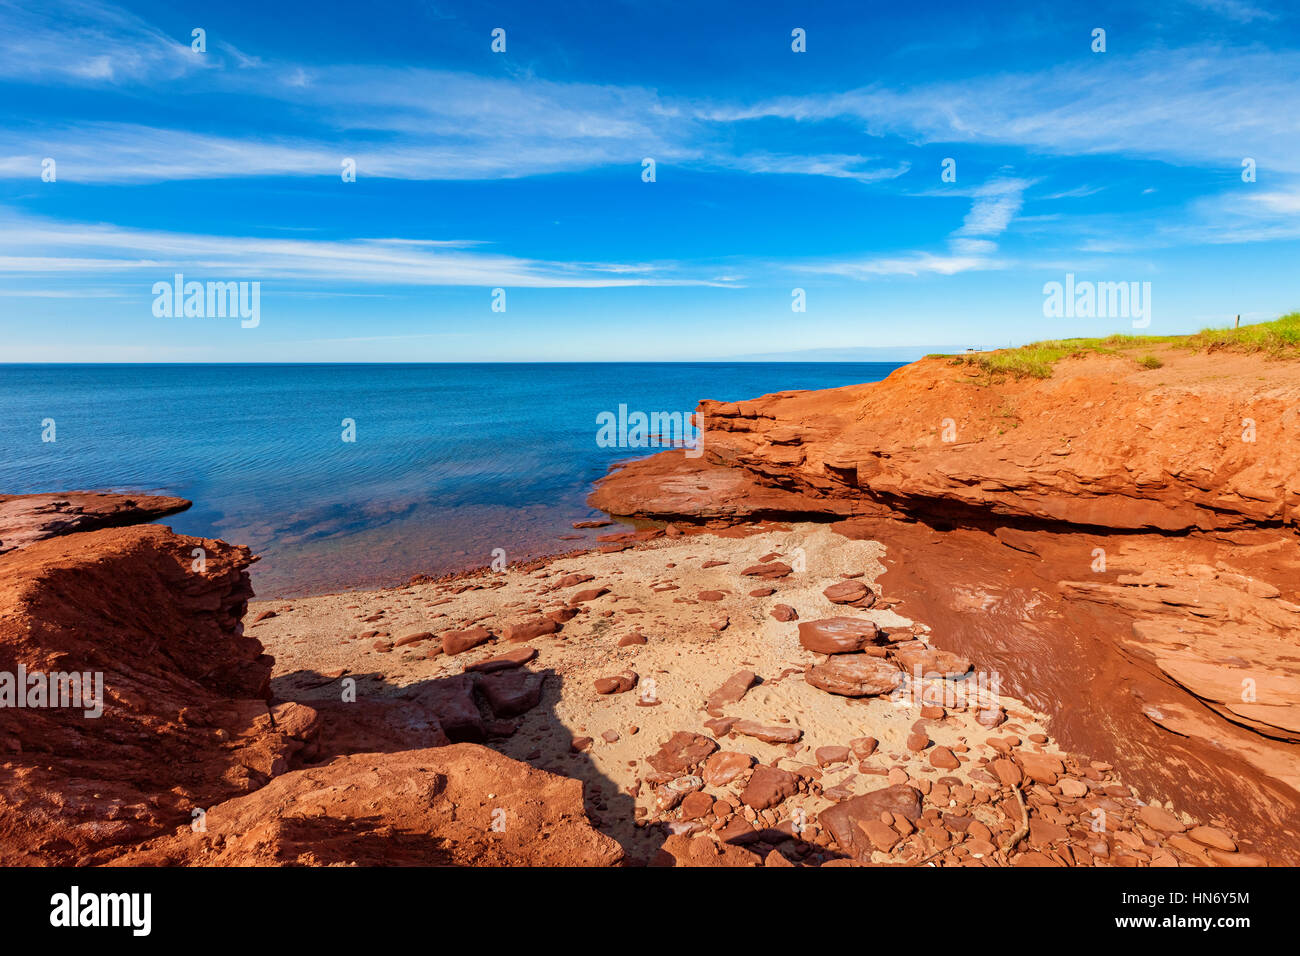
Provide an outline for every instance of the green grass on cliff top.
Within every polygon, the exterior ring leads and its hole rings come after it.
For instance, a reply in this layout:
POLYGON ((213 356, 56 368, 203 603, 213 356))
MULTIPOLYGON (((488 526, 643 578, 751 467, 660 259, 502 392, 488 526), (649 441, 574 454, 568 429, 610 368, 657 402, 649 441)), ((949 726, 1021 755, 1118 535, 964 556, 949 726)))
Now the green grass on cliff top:
MULTIPOLYGON (((1008 375, 1018 378, 1050 378, 1053 366, 1062 359, 1091 353, 1108 354, 1127 354, 1139 348, 1161 345, 1197 351, 1229 351, 1251 353, 1264 353, 1273 358, 1300 358, 1300 312, 1293 312, 1272 321, 1235 328, 1206 329, 1194 334, 1175 336, 1148 336, 1117 334, 1102 338, 1078 338, 1042 341, 1011 349, 957 356, 935 355, 926 357, 952 358, 952 364, 973 366, 988 378, 999 378, 1008 375)), ((1156 356, 1132 356, 1140 366, 1150 369, 1160 368, 1162 364, 1156 356)))

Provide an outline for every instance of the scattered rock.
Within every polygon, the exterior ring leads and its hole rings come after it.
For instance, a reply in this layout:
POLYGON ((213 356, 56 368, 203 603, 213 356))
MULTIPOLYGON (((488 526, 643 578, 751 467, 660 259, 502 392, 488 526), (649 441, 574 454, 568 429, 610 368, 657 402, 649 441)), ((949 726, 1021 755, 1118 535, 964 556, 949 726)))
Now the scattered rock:
POLYGON ((846 763, 850 758, 850 748, 846 746, 825 746, 816 749, 814 756, 819 767, 824 767, 837 763, 846 763))
POLYGON ((771 580, 786 577, 792 573, 792 568, 787 564, 780 562, 769 562, 751 566, 741 571, 742 575, 761 578, 771 580))
POLYGON ((832 837, 842 850, 862 861, 869 861, 871 852, 878 847, 870 835, 870 824, 880 824, 883 812, 896 818, 900 817, 914 824, 921 817, 921 794, 914 788, 904 785, 895 785, 845 800, 821 812, 818 818, 820 824, 832 837))
POLYGON ((531 647, 523 647, 489 659, 465 666, 465 671, 470 672, 491 672, 516 668, 536 658, 537 650, 531 647))
POLYGON ((1162 808, 1152 805, 1140 806, 1137 817, 1146 825, 1163 833, 1181 833, 1186 830, 1186 826, 1175 816, 1162 808))
POLYGON ((630 670, 625 670, 611 677, 598 678, 594 682, 595 688, 598 694, 606 695, 630 691, 637 685, 638 675, 630 670))
POLYGON ((657 751, 646 759, 654 769, 664 773, 685 774, 718 749, 716 743, 708 737, 684 731, 677 731, 657 751))
POLYGON ((952 653, 919 645, 894 648, 891 652, 898 663, 909 675, 914 677, 919 674, 923 678, 942 678, 947 679, 961 677, 973 668, 969 660, 952 653))
POLYGON ((833 604, 848 605, 864 608, 870 608, 875 602, 875 593, 868 587, 857 580, 846 580, 829 586, 823 592, 824 596, 833 604))
POLYGON ((770 612, 770 616, 783 623, 791 622, 798 619, 797 611, 791 606, 784 604, 775 604, 770 612))
POLYGON ((862 737, 853 739, 849 742, 849 746, 854 756, 860 760, 865 760, 875 753, 878 746, 878 740, 873 737, 862 737))
POLYGON ((806 682, 822 690, 842 696, 855 697, 875 696, 890 693, 901 685, 903 676, 896 666, 882 659, 864 654, 839 654, 825 663, 815 665, 804 674, 806 682))
POLYGON ((767 726, 752 720, 738 720, 732 727, 734 732, 770 743, 793 743, 802 738, 802 731, 792 726, 767 726))
POLYGON ((803 622, 798 625, 800 643, 806 649, 817 653, 830 655, 856 653, 875 643, 880 636, 880 629, 874 622, 858 618, 836 617, 827 619, 803 622))
POLYGON ((689 794, 697 792, 703 788, 704 782, 699 776, 691 775, 685 775, 677 778, 659 788, 656 792, 656 802, 658 809, 662 812, 667 812, 677 807, 689 794))
POLYGON ((704 765, 702 775, 708 787, 721 787, 735 779, 748 770, 755 762, 755 758, 745 753, 730 751, 719 751, 708 758, 704 765))
POLYGON ((467 629, 447 632, 442 636, 442 649, 445 654, 452 655, 462 653, 493 639, 493 634, 485 628, 478 626, 467 629))
POLYGON ((739 702, 756 681, 758 676, 752 671, 742 670, 728 678, 708 699, 705 706, 706 712, 715 717, 722 717, 722 708, 739 702))
POLYGON ((940 746, 933 749, 929 755, 929 761, 931 765, 939 769, 952 770, 958 769, 961 765, 959 760, 949 748, 940 746))
POLYGON ((533 640, 542 636, 557 633, 560 629, 560 623, 553 618, 545 617, 541 615, 508 623, 503 631, 502 636, 505 641, 515 643, 533 640))
POLYGON ((748 783, 739 796, 742 803, 756 810, 763 810, 778 805, 797 791, 797 778, 793 773, 773 767, 763 765, 754 769, 748 783))

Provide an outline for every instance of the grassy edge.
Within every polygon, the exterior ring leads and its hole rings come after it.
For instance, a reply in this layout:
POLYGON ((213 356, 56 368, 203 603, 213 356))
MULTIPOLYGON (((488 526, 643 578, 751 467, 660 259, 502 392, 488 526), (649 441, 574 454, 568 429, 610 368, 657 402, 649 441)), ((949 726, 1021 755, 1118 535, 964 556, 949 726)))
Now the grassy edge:
MULTIPOLYGON (((1292 312, 1270 322, 1254 324, 1237 328, 1207 329, 1188 335, 1150 336, 1119 334, 1098 338, 1077 338, 1031 343, 1017 348, 955 356, 936 353, 925 358, 951 359, 950 365, 971 365, 992 380, 1009 375, 1016 378, 1050 378, 1055 364, 1065 358, 1093 354, 1125 354, 1134 349, 1163 345, 1195 351, 1230 351, 1248 353, 1264 353, 1274 358, 1300 358, 1300 312, 1292 312)), ((1159 358, 1149 353, 1142 357, 1131 356, 1140 367, 1154 370, 1164 365, 1159 358)))

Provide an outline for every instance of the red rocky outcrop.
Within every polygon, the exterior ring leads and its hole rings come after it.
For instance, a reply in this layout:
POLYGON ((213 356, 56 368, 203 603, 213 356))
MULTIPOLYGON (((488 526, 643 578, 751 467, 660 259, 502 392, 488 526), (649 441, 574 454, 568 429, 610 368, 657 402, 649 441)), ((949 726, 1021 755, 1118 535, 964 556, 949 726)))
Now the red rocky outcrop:
POLYGON ((389 754, 359 754, 340 757, 327 764, 286 773, 254 793, 217 805, 207 814, 205 834, 185 832, 155 842, 114 862, 124 865, 280 866, 284 865, 463 866, 606 866, 620 863, 623 853, 617 842, 592 828, 584 813, 581 781, 536 769, 476 744, 457 745, 389 754))
POLYGON ((271 662, 256 639, 243 636, 241 621, 251 590, 246 570, 252 559, 248 549, 217 541, 176 535, 159 525, 87 532, 46 539, 0 557, 0 672, 97 672, 103 674, 104 714, 94 719, 75 708, 0 709, 0 738, 6 752, 0 771, 0 859, 5 863, 87 863, 105 860, 119 850, 189 818, 192 810, 259 787, 288 769, 290 758, 313 743, 318 724, 312 709, 294 703, 268 707, 271 662))
MULTIPOLYGON (((703 457, 689 459, 676 450, 629 464, 601 480, 588 501, 609 513, 715 526, 759 519, 840 518, 841 533, 885 542, 892 566, 883 582, 900 611, 930 626, 938 650, 895 654, 949 677, 966 663, 937 656, 947 651, 1001 677, 1004 691, 1046 706, 1069 747, 1111 759, 1129 755, 1124 779, 1206 816, 1226 810, 1248 822, 1255 845, 1297 862, 1300 842, 1288 824, 1300 811, 1300 678, 1294 639, 1300 615, 1300 363, 1232 353, 1200 353, 1143 343, 1140 349, 1062 359, 1047 378, 992 378, 959 359, 931 358, 900 368, 882 382, 811 392, 782 392, 739 403, 701 402, 703 457), (1133 361, 1147 351, 1157 352, 1164 366, 1151 372, 1133 361)), ((826 596, 834 602, 858 591, 846 582, 826 596)))
POLYGON ((102 716, 86 716, 94 701, 75 707, 0 707, 0 865, 83 865, 108 863, 212 865, 357 864, 610 865, 623 858, 618 843, 594 830, 583 811, 582 785, 470 744, 447 745, 449 739, 484 739, 490 729, 538 704, 544 677, 521 668, 536 652, 520 647, 470 672, 415 684, 397 697, 309 706, 270 699, 271 660, 241 624, 251 592, 249 549, 148 525, 59 533, 0 555, 0 674, 102 673, 102 716), (190 828, 201 817, 207 832, 190 828))
POLYGON ((0 495, 0 553, 18 549, 47 538, 79 532, 136 524, 179 512, 191 507, 191 502, 179 497, 132 495, 101 492, 67 492, 55 494, 0 495))

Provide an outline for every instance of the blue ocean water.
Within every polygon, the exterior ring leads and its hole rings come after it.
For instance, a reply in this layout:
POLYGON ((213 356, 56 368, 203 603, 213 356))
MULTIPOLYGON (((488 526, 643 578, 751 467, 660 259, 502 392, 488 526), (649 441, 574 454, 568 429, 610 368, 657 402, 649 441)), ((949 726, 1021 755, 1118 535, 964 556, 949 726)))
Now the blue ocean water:
POLYGON ((494 548, 504 548, 509 561, 581 546, 570 523, 593 515, 583 499, 612 463, 657 450, 598 446, 596 416, 625 404, 630 411, 690 413, 700 399, 741 400, 776 391, 833 387, 883 379, 897 363, 628 364, 152 365, 0 365, 0 493, 106 489, 175 494, 195 501, 191 510, 164 520, 177 531, 247 544, 263 557, 252 572, 259 596, 283 596, 398 583, 415 573, 436 573, 490 563, 494 548), (355 442, 343 441, 344 418, 355 421, 355 442), (41 440, 45 419, 54 420, 55 442, 41 440))

